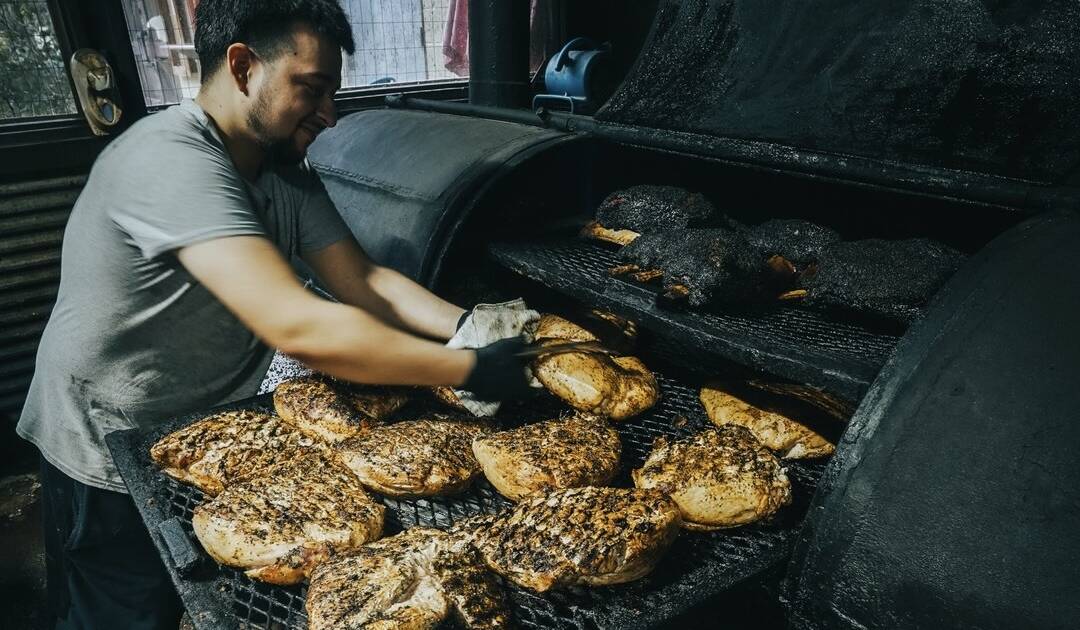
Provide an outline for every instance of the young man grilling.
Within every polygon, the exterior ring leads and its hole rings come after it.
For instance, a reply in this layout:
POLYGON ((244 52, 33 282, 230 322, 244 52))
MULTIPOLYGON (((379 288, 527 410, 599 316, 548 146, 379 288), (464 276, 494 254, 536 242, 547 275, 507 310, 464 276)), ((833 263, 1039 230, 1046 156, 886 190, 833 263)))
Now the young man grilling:
POLYGON ((70 217, 64 241, 59 297, 40 344, 35 375, 17 431, 41 450, 50 603, 61 628, 176 628, 181 609, 162 565, 104 443, 104 435, 255 394, 275 347, 327 374, 362 383, 463 386, 485 399, 504 399, 528 391, 517 338, 500 341, 477 351, 449 349, 437 341, 451 337, 466 311, 439 298, 407 278, 368 259, 335 210, 317 177, 302 160, 317 134, 337 123, 332 97, 340 84, 342 53, 355 50, 348 20, 335 0, 201 0, 196 13, 196 48, 203 68, 199 97, 139 121, 102 152, 70 217), (342 303, 324 301, 303 288, 286 260, 299 255, 342 303))

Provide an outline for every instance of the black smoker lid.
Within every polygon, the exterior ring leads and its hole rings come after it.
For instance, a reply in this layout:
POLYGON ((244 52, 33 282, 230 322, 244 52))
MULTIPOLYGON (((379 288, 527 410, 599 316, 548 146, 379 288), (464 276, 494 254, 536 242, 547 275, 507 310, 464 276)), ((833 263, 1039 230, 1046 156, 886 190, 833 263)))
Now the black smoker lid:
POLYGON ((839 0, 761 2, 757 0, 661 0, 651 34, 633 70, 596 118, 601 121, 726 138, 763 141, 802 149, 1058 184, 1080 175, 1080 115, 1080 4, 1065 0, 1032 2, 928 0, 858 2, 839 0))

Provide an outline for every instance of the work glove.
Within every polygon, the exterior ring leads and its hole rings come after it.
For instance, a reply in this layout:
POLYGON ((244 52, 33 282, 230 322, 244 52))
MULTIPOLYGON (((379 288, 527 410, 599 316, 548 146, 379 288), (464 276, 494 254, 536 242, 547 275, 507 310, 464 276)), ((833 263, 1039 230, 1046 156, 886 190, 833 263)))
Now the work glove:
MULTIPOLYGON (((446 345, 451 348, 483 348, 501 340, 524 335, 540 317, 539 313, 528 308, 524 301, 520 298, 506 302, 493 304, 477 304, 459 320, 458 330, 446 345)), ((470 391, 464 385, 459 389, 455 389, 455 393, 463 406, 472 414, 478 416, 492 416, 498 411, 500 400, 507 399, 500 395, 493 398, 486 398, 470 391)), ((533 387, 542 387, 531 375, 529 379, 533 387)), ((492 395, 488 390, 484 395, 492 395)), ((525 337, 524 342, 532 341, 525 337)), ((480 361, 478 352, 478 366, 480 361)))
POLYGON ((520 399, 531 395, 533 391, 529 384, 529 376, 526 371, 526 360, 518 354, 526 348, 526 341, 523 335, 500 340, 476 350, 477 359, 474 367, 461 387, 480 401, 499 402, 520 399))

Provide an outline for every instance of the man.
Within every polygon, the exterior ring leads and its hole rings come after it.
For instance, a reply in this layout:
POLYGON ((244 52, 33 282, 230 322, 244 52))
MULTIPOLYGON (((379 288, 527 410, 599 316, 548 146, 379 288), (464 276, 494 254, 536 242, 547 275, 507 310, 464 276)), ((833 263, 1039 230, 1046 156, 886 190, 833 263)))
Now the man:
POLYGON ((332 96, 339 87, 342 51, 355 49, 348 21, 335 0, 201 0, 196 17, 196 47, 203 69, 199 97, 138 122, 102 152, 70 217, 63 248, 59 297, 41 342, 35 375, 17 432, 41 450, 50 604, 64 628, 175 628, 181 608, 103 441, 109 433, 254 394, 275 347, 328 374, 363 383, 461 386, 488 400, 528 391, 517 339, 507 339, 476 351, 446 348, 443 344, 467 314, 403 276, 369 261, 334 209, 320 183, 301 159, 316 135, 337 122, 332 96), (286 260, 299 255, 342 303, 324 301, 303 288, 286 260))

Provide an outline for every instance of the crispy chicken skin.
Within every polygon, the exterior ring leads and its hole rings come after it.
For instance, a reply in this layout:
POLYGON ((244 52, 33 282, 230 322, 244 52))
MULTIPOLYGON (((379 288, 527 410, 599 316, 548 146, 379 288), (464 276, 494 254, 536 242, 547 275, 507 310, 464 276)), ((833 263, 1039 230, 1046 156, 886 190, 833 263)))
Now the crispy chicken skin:
POLYGON ((836 447, 825 438, 795 419, 781 413, 760 408, 728 391, 721 384, 715 383, 702 388, 699 395, 710 421, 717 426, 732 424, 743 426, 750 430, 759 441, 785 459, 811 458, 831 455, 836 447))
POLYGON ((512 509, 481 521, 472 533, 472 542, 491 569, 520 586, 540 592, 556 587, 579 584, 592 585, 618 584, 638 579, 651 571, 678 533, 681 520, 678 505, 660 492, 636 489, 585 487, 557 491, 527 498, 512 509))
MULTIPOLYGON (((652 407, 659 398, 659 388, 654 375, 638 358, 630 356, 612 356, 574 352, 560 354, 544 355, 534 360, 531 367, 534 375, 547 389, 575 409, 617 420, 634 416, 652 407)), ((534 336, 537 344, 556 344, 571 341, 594 341, 596 337, 583 328, 558 316, 547 314, 540 318, 534 336)))
POLYGON ((584 486, 603 486, 609 483, 618 470, 621 446, 618 434, 604 418, 578 413, 571 416, 540 422, 478 438, 472 442, 472 450, 487 479, 502 495, 516 501, 535 493, 584 486))
POLYGON ((282 418, 298 427, 304 433, 332 444, 364 432, 384 419, 403 405, 407 401, 402 394, 383 388, 348 388, 321 376, 309 376, 282 382, 274 391, 273 398, 275 410, 282 418))
POLYGON ((363 628, 424 629, 436 627, 452 610, 462 627, 473 629, 506 628, 511 624, 501 589, 473 549, 462 539, 434 529, 414 528, 392 537, 380 540, 334 558, 314 570, 307 595, 306 606, 311 630, 336 629, 349 630, 363 628))
POLYGON ((219 494, 226 486, 281 461, 287 461, 305 452, 322 448, 321 443, 297 431, 294 426, 268 414, 250 411, 230 411, 216 414, 195 422, 160 439, 150 450, 151 458, 167 475, 194 486, 211 496, 219 494))
POLYGON ((682 513, 684 528, 695 530, 710 530, 739 526, 770 516, 791 500, 790 483, 778 460, 745 427, 730 425, 716 429, 711 429, 681 440, 670 441, 662 437, 656 440, 652 451, 641 468, 631 472, 635 485, 641 488, 658 490, 671 497, 678 505, 682 513))
POLYGON ((489 423, 482 421, 435 419, 417 419, 374 428, 366 434, 341 443, 337 449, 340 460, 355 473, 366 487, 383 494, 398 497, 428 496, 450 494, 464 490, 480 474, 481 469, 472 452, 473 439, 494 431, 489 423))
POLYGON ((385 509, 366 494, 355 475, 335 461, 313 453, 273 466, 260 474, 228 487, 216 497, 196 507, 192 519, 193 530, 205 550, 219 563, 245 570, 250 577, 274 584, 293 584, 302 580, 318 564, 336 552, 354 548, 381 536, 385 509))

